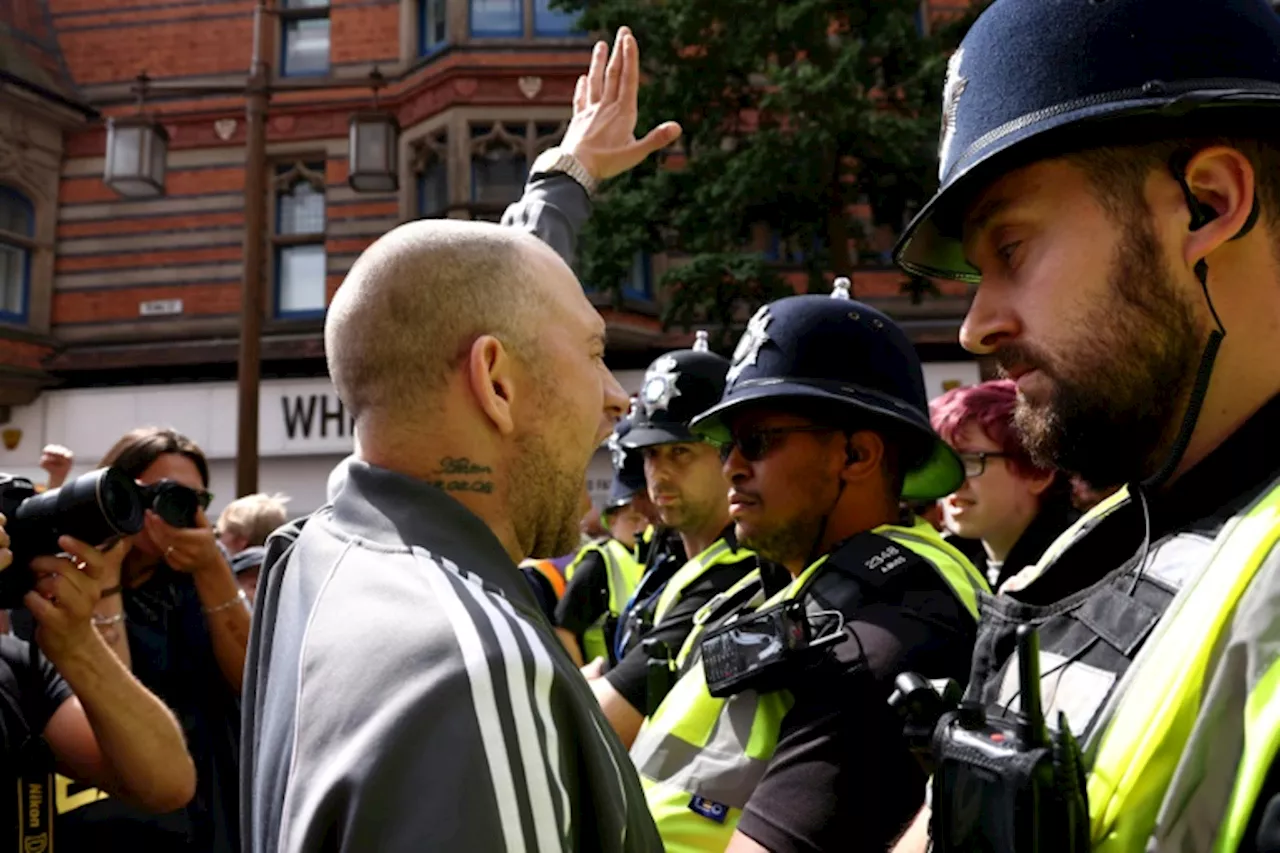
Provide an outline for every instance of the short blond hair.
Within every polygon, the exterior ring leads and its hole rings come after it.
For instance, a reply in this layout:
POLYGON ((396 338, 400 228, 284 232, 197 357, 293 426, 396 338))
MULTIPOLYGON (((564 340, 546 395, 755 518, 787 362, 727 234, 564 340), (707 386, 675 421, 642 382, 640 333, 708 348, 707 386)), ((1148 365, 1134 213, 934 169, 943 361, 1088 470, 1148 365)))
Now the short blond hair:
POLYGON ((268 495, 261 492, 236 499, 224 508, 218 520, 219 531, 226 531, 246 539, 249 546, 262 546, 272 532, 285 524, 287 517, 286 505, 290 498, 281 494, 268 495))

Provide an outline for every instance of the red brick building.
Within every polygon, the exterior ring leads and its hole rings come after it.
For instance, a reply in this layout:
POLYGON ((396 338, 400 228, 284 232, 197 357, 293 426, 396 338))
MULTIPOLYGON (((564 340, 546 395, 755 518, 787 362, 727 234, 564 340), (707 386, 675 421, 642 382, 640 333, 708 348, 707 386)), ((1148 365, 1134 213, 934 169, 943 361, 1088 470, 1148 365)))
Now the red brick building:
MULTIPOLYGON (((253 0, 10 0, 0 4, 0 431, 0 470, 29 470, 43 441, 69 442, 87 465, 120 433, 120 425, 167 419, 203 440, 215 458, 215 490, 229 497, 229 445, 234 417, 220 388, 235 379, 243 268, 244 99, 237 96, 148 95, 147 105, 171 135, 164 197, 122 199, 104 184, 105 118, 136 112, 133 82, 142 70, 158 83, 239 85, 247 77, 253 34, 253 0), (132 390, 163 382, 168 389, 132 390)), ((275 79, 313 81, 317 89, 273 95, 267 123, 270 192, 263 353, 263 486, 314 492, 315 473, 350 444, 336 400, 327 396, 321 333, 324 306, 357 256, 373 239, 403 221, 428 215, 494 219, 519 193, 527 165, 563 133, 575 80, 588 63, 590 43, 544 0, 278 0, 266 42, 275 79), (378 98, 401 122, 399 192, 359 194, 347 186, 347 123, 351 112, 370 106, 368 90, 324 88, 324 82, 361 80, 376 65, 391 83, 378 98), (302 474, 271 474, 271 428, 278 431, 282 459, 320 458, 302 474), (295 446, 308 400, 316 420, 307 433, 333 426, 322 442, 295 446)), ((641 259, 625 289, 624 309, 603 308, 611 328, 611 363, 629 376, 660 351, 689 340, 688 333, 661 330, 653 285, 665 259, 641 259)), ((960 360, 954 341, 965 299, 960 291, 916 305, 898 292, 902 276, 888 269, 858 274, 857 290, 906 322, 928 360, 960 360)))

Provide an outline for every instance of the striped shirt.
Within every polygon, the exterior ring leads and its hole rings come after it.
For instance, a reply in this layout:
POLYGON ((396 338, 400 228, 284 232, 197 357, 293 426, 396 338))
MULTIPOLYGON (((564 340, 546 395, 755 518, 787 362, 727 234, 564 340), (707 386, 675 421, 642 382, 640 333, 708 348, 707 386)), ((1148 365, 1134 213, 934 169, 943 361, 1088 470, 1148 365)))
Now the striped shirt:
POLYGON ((428 484, 359 462, 349 462, 346 482, 332 504, 272 540, 260 584, 244 694, 242 826, 247 851, 377 850, 646 851, 662 849, 632 767, 587 687, 539 610, 524 579, 488 528, 464 507, 428 484))

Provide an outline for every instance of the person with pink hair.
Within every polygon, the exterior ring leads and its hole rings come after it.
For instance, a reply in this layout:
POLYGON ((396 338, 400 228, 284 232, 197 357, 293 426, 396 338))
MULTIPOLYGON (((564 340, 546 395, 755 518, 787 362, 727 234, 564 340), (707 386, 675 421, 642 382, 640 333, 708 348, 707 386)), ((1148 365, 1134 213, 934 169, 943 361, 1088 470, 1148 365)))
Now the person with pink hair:
POLYGON ((1024 447, 1013 422, 1017 393, 1014 381, 996 380, 951 390, 931 404, 931 425, 961 457, 967 477, 958 490, 941 501, 944 522, 954 544, 987 576, 994 589, 1026 566, 1034 564, 1051 542, 1079 516, 1071 501, 1071 485, 1066 475, 1051 468, 1037 466, 1024 447))

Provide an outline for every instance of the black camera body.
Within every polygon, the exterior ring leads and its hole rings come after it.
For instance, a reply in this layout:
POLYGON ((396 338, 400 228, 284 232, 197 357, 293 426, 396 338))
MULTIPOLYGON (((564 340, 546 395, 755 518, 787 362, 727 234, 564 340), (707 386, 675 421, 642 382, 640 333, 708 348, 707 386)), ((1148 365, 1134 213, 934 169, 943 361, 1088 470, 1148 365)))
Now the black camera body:
POLYGON ((167 524, 173 527, 188 529, 196 527, 198 511, 204 506, 200 493, 184 485, 172 480, 164 479, 148 485, 140 487, 144 507, 152 509, 167 524))
POLYGON ((132 478, 115 468, 103 468, 82 475, 59 488, 40 493, 28 478, 0 474, 0 511, 6 518, 5 528, 13 555, 12 565, 0 573, 0 609, 22 608, 22 597, 33 588, 35 579, 30 569, 30 561, 38 556, 57 554, 62 550, 58 543, 59 537, 66 535, 96 546, 139 532, 143 527, 144 501, 142 490, 132 478))

